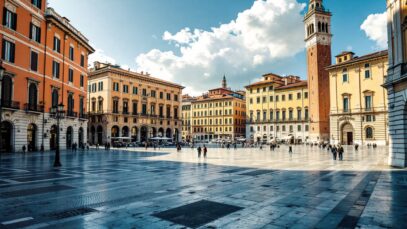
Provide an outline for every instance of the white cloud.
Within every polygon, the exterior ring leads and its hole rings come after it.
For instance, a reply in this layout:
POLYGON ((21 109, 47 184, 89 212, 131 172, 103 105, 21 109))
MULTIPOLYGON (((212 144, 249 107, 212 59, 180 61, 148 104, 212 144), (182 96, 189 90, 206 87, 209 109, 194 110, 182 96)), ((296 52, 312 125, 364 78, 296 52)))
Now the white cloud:
POLYGON ((220 82, 224 72, 229 80, 235 86, 242 86, 258 75, 259 71, 265 72, 272 70, 272 63, 292 57, 304 49, 304 40, 303 17, 301 13, 305 6, 295 0, 255 0, 251 8, 239 13, 235 19, 226 24, 222 24, 207 31, 196 29, 184 28, 174 34, 168 31, 164 32, 162 39, 175 45, 178 55, 172 51, 163 51, 156 49, 139 55, 136 59, 138 71, 147 71, 160 78, 177 82, 187 86, 189 92, 200 93, 212 87, 220 86, 220 82))
POLYGON ((368 16, 362 24, 360 28, 364 31, 367 37, 372 40, 375 41, 378 48, 384 49, 388 47, 388 42, 387 44, 388 39, 387 34, 387 15, 385 11, 384 13, 380 14, 372 14, 368 16))
POLYGON ((89 62, 88 60, 89 65, 93 65, 94 63, 94 62, 98 61, 104 63, 116 64, 116 60, 115 59, 111 57, 106 54, 105 54, 104 50, 96 48, 94 53, 89 56, 89 62))

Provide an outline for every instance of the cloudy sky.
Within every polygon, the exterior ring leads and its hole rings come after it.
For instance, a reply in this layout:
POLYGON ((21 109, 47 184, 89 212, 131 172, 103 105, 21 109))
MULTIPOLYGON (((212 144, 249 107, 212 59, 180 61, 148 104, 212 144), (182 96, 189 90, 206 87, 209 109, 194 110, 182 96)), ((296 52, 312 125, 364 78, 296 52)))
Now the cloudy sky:
MULTIPOLYGON (((96 51, 91 57, 91 62, 97 60, 121 65, 125 69, 148 72, 156 77, 176 82, 186 86, 185 92, 192 94, 199 94, 210 88, 219 86, 221 78, 225 74, 231 87, 236 90, 256 80, 266 73, 271 72, 283 75, 298 75, 305 80, 306 76, 303 17, 308 0, 154 0, 49 0, 49 6, 55 8, 60 14, 69 18, 72 24, 88 37, 96 51)), ((351 50, 359 55, 387 48, 386 27, 385 0, 325 0, 324 4, 333 14, 332 22, 333 42, 331 54, 335 55, 344 50, 351 50)))

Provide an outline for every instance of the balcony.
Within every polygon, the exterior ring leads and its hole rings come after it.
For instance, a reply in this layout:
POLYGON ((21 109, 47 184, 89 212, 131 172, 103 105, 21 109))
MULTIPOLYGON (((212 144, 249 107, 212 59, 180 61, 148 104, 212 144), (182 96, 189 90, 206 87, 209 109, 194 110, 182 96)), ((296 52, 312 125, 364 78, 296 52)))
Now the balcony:
POLYGON ((26 112, 39 113, 43 113, 44 111, 44 106, 42 105, 32 104, 26 103, 24 106, 24 108, 26 112))
POLYGON ((125 115, 129 115, 129 112, 124 110, 123 112, 122 110, 122 114, 125 115))
POLYGON ((130 115, 134 116, 138 116, 138 113, 136 112, 132 112, 132 114, 130 115))
POLYGON ((407 75, 407 63, 405 63, 401 65, 401 74, 402 76, 407 75))
POLYGON ((2 108, 7 109, 15 110, 19 110, 20 108, 20 102, 16 101, 8 100, 2 100, 1 104, 2 108))
POLYGON ((87 120, 89 117, 88 115, 83 113, 79 113, 79 119, 87 120))
POLYGON ((66 117, 73 118, 77 118, 78 117, 78 113, 73 111, 67 111, 66 113, 66 117))

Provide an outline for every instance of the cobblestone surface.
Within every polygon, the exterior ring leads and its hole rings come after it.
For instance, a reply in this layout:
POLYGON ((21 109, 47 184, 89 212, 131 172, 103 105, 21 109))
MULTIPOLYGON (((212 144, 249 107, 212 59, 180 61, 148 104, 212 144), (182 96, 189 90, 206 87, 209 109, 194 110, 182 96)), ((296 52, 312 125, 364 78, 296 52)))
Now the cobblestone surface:
POLYGON ((170 149, 151 150, 133 149, 104 151, 95 149, 84 152, 62 152, 63 167, 56 169, 52 168, 54 153, 0 154, 0 228, 182 228, 186 226, 208 228, 407 228, 407 169, 393 169, 387 166, 388 153, 386 148, 363 148, 356 152, 351 148, 345 148, 344 161, 334 161, 330 153, 317 147, 295 146, 292 154, 288 154, 288 147, 283 146, 273 151, 266 149, 229 149, 209 148, 208 158, 198 158, 194 149, 185 148, 180 152, 170 149), (218 213, 226 206, 234 211, 218 213))

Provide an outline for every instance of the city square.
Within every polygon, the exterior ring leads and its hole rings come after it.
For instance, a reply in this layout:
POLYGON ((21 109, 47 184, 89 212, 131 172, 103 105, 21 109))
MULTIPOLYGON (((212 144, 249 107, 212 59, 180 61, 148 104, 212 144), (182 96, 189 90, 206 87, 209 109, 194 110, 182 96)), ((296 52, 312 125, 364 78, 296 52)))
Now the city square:
POLYGON ((241 148, 237 149, 209 148, 207 158, 199 158, 195 149, 185 148, 178 152, 173 149, 147 149, 142 148, 104 151, 104 149, 61 153, 62 168, 51 167, 54 156, 52 153, 3 155, 0 160, 2 169, 0 176, 0 228, 197 228, 391 228, 405 228, 407 197, 407 170, 392 169, 387 166, 388 151, 382 147, 376 149, 364 147, 355 152, 353 148, 346 148, 343 161, 333 161, 331 153, 316 146, 294 146, 292 155, 288 153, 288 146, 283 145, 274 151, 267 148, 241 148))
POLYGON ((407 0, 171 0, 0 0, 0 109, 0 228, 113 228, 173 228, 177 229, 196 228, 209 229, 266 228, 363 228, 370 229, 407 228, 407 0))

